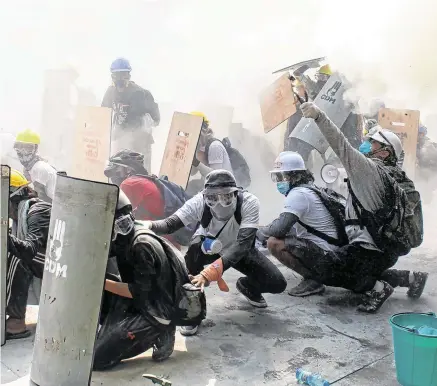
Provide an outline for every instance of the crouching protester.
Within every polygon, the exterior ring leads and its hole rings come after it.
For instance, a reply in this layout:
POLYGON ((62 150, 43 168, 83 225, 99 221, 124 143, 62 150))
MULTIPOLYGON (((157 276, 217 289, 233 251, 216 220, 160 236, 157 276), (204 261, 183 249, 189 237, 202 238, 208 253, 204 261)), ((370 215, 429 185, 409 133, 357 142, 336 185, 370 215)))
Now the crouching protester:
POLYGON ((408 254, 411 249, 419 246, 423 238, 423 221, 420 197, 413 183, 396 164, 402 152, 402 143, 397 135, 380 127, 368 136, 371 147, 371 151, 365 155, 353 148, 335 124, 314 103, 305 103, 301 107, 304 116, 314 120, 347 171, 349 194, 346 204, 346 227, 349 243, 336 251, 332 258, 324 262, 326 275, 316 271, 317 281, 326 285, 341 287, 363 294, 363 299, 358 309, 364 312, 376 312, 393 292, 393 287, 408 287, 407 295, 412 298, 419 298, 424 289, 428 274, 421 272, 414 272, 389 269, 395 265, 399 257, 408 254))
POLYGON ((345 198, 330 189, 320 188, 314 185, 314 177, 306 168, 302 156, 295 152, 287 151, 280 154, 275 162, 275 167, 271 172, 272 181, 276 182, 277 190, 286 197, 283 210, 279 217, 267 226, 260 228, 257 233, 257 238, 263 242, 267 241, 267 245, 272 255, 285 265, 301 275, 303 279, 299 285, 288 291, 290 296, 307 296, 324 292, 325 287, 319 277, 329 275, 329 261, 335 258, 335 253, 341 245, 347 244, 347 237, 344 226, 344 220, 345 198))
POLYGON ((94 370, 106 370, 115 366, 121 361, 138 355, 153 347, 152 358, 156 361, 163 361, 171 355, 174 349, 176 325, 199 323, 206 317, 206 302, 203 292, 191 284, 181 255, 166 241, 138 223, 134 222, 131 205, 126 195, 120 190, 115 217, 111 254, 116 256, 121 281, 115 276, 108 274, 105 282, 100 324, 95 346, 94 370))
MULTIPOLYGON (((262 293, 282 293, 286 287, 286 281, 281 273, 272 262, 255 248, 255 241, 259 220, 259 199, 252 194, 237 188, 235 178, 228 170, 215 170, 206 175, 204 190, 185 203, 175 214, 163 220, 148 223, 148 227, 156 233, 165 234, 174 232, 185 225, 201 222, 194 236, 185 257, 185 261, 193 284, 202 288, 213 281, 217 281, 220 289, 225 292, 229 290, 222 277, 223 273, 231 267, 247 276, 238 279, 236 286, 239 292, 245 296, 251 305, 262 308, 268 306, 262 293), (210 264, 207 268, 203 267, 210 264)), ((181 328, 182 335, 194 335, 197 331, 198 325, 181 328)))
POLYGON ((42 278, 44 270, 45 255, 50 223, 51 205, 37 198, 37 193, 29 187, 30 182, 18 170, 11 170, 10 182, 9 214, 17 226, 17 235, 8 234, 7 278, 6 282, 7 294, 7 306, 6 313, 8 317, 6 324, 6 339, 17 339, 29 337, 32 332, 26 328, 25 319, 29 287, 34 277, 42 278))

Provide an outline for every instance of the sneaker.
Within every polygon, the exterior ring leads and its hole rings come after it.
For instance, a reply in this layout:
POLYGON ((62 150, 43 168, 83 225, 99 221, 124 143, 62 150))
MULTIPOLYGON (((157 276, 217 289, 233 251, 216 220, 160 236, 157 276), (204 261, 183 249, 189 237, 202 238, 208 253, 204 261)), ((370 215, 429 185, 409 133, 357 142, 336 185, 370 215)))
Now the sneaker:
POLYGON ((317 294, 321 294, 325 291, 326 287, 322 284, 318 282, 311 279, 303 279, 299 285, 290 289, 287 293, 291 296, 298 297, 303 297, 317 294))
POLYGON ((172 328, 167 331, 163 332, 159 337, 153 348, 152 359, 158 362, 164 361, 170 357, 173 352, 175 343, 175 337, 176 329, 172 328))
POLYGON ((358 311, 369 313, 376 313, 386 300, 390 297, 394 290, 387 282, 382 281, 384 287, 382 291, 378 292, 376 290, 372 290, 365 293, 362 302, 358 307, 358 311))
POLYGON ((180 327, 180 331, 181 335, 186 336, 192 336, 196 334, 198 330, 198 325, 194 326, 182 326, 180 327))
POLYGON ((239 292, 247 299, 252 306, 259 308, 265 308, 267 307, 267 303, 262 295, 253 294, 247 287, 246 288, 242 282, 243 277, 237 280, 236 287, 239 292))
POLYGON ((407 294, 408 297, 412 299, 419 299, 421 296, 425 287, 428 277, 428 273, 422 272, 413 272, 414 278, 414 282, 410 283, 409 288, 407 294))

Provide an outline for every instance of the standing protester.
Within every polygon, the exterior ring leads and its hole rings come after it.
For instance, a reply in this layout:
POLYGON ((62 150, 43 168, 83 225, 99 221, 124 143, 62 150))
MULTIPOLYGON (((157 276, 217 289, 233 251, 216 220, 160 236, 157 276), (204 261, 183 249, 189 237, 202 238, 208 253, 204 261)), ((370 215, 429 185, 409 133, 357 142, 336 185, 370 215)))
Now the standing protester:
MULTIPOLYGON (((257 237, 262 241, 268 239, 267 244, 270 252, 282 263, 303 276, 302 282, 296 287, 289 291, 290 296, 306 296, 325 292, 325 286, 317 280, 319 275, 313 275, 313 271, 326 270, 325 260, 333 258, 333 252, 337 251, 340 246, 347 243, 347 236, 344 229, 344 205, 345 199, 332 191, 314 186, 314 176, 306 169, 303 158, 296 152, 281 152, 275 163, 275 168, 270 172, 272 179, 276 184, 277 190, 286 197, 283 210, 279 217, 269 225, 258 230, 257 237)), ((329 272, 323 272, 323 276, 329 272)))
MULTIPOLYGON (((104 172, 106 176, 126 194, 132 205, 135 218, 139 220, 157 220, 165 218, 169 212, 172 214, 183 205, 188 198, 181 187, 168 181, 150 175, 143 165, 144 155, 128 149, 124 149, 111 157, 107 166, 104 172)), ((184 237, 183 230, 174 236, 170 235, 165 237, 179 250, 181 245, 187 245, 194 230, 193 228, 190 234, 187 229, 188 236, 184 237)))
POLYGON ((392 270, 387 270, 395 264, 399 257, 408 253, 411 249, 420 245, 423 237, 423 223, 420 197, 413 184, 396 164, 402 151, 402 145, 398 136, 390 131, 381 129, 370 135, 371 152, 365 155, 353 148, 347 139, 325 114, 314 103, 305 103, 301 107, 304 116, 313 119, 346 169, 349 180, 349 195, 346 205, 346 230, 350 243, 336 251, 335 257, 325 262, 328 275, 320 275, 318 281, 324 284, 346 288, 363 294, 363 300, 358 309, 364 312, 376 312, 393 292, 393 287, 400 286, 409 288, 408 297, 417 298, 421 296, 427 279, 428 273, 392 270))
MULTIPOLYGON (((237 286, 238 291, 245 296, 251 305, 262 308, 268 306, 262 293, 282 293, 286 287, 286 280, 273 263, 255 248, 256 233, 259 223, 259 200, 252 194, 238 189, 233 175, 228 170, 214 170, 206 176, 204 190, 188 201, 173 215, 163 220, 150 222, 146 225, 153 231, 159 234, 168 234, 190 224, 200 223, 185 256, 185 260, 189 273, 193 276, 192 283, 202 288, 213 281, 217 281, 220 289, 224 291, 229 290, 222 278, 223 272, 232 267, 247 276, 238 279, 237 286), (204 269, 207 264, 211 265, 204 269)), ((182 335, 194 335, 197 331, 198 325, 181 328, 182 335)))
POLYGON ((40 143, 40 135, 29 129, 26 130, 19 132, 16 137, 14 147, 20 162, 24 168, 24 175, 29 181, 33 183, 34 188, 37 193, 39 198, 47 202, 51 203, 53 198, 56 181, 56 177, 57 171, 45 160, 38 154, 38 147, 40 143))
POLYGON ((95 345, 94 370, 106 370, 112 368, 121 361, 138 355, 153 347, 153 353, 152 358, 156 361, 166 360, 172 353, 174 348, 176 328, 172 321, 174 314, 176 301, 175 296, 176 278, 185 277, 188 283, 188 275, 183 265, 174 254, 172 248, 154 235, 149 232, 138 232, 132 213, 132 206, 124 193, 120 191, 115 217, 114 227, 111 248, 111 254, 116 256, 121 279, 121 283, 116 277, 106 279, 101 319, 101 324, 95 345))
POLYGON ((151 170, 151 147, 154 142, 152 134, 152 127, 159 125, 160 119, 160 113, 158 105, 155 101, 150 91, 144 89, 130 80, 132 67, 127 59, 119 58, 112 63, 110 68, 112 81, 112 85, 108 87, 102 102, 102 106, 112 108, 113 112, 113 126, 111 152, 113 154, 125 148, 129 148, 139 152, 145 154, 145 166, 147 170, 151 170))
POLYGON ((43 275, 46 249, 50 223, 51 205, 37 198, 36 192, 29 187, 30 182, 19 172, 11 169, 10 186, 9 214, 12 219, 17 222, 17 237, 9 233, 8 240, 7 279, 6 283, 7 291, 7 308, 6 312, 9 317, 6 323, 7 339, 16 339, 28 337, 31 333, 26 327, 25 318, 29 287, 34 276, 41 279, 43 275))

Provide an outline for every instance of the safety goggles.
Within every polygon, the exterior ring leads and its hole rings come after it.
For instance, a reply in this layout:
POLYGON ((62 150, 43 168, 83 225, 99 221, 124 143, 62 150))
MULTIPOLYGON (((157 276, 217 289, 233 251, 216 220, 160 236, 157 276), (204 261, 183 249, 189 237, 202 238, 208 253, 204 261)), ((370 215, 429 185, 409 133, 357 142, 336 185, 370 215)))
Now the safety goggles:
POLYGON ((271 177, 272 181, 276 183, 279 182, 289 182, 290 180, 290 175, 286 173, 282 172, 273 172, 275 173, 271 173, 271 177))
POLYGON ((223 207, 227 207, 231 205, 235 196, 234 192, 229 192, 231 193, 222 193, 208 194, 204 194, 204 198, 206 205, 212 208, 216 206, 219 202, 223 207))
POLYGON ((111 74, 111 77, 113 81, 128 80, 130 79, 130 73, 127 71, 121 71, 119 72, 115 72, 111 74))
POLYGON ((118 234, 124 236, 130 233, 134 227, 134 222, 130 214, 128 214, 120 217, 115 220, 114 224, 113 239, 112 237, 113 242, 116 238, 118 234))
POLYGON ((14 145, 14 149, 18 155, 30 155, 34 153, 36 145, 34 144, 17 142, 14 145))
POLYGON ((316 80, 319 81, 326 82, 329 78, 330 76, 326 74, 324 74, 316 73, 315 76, 316 80))

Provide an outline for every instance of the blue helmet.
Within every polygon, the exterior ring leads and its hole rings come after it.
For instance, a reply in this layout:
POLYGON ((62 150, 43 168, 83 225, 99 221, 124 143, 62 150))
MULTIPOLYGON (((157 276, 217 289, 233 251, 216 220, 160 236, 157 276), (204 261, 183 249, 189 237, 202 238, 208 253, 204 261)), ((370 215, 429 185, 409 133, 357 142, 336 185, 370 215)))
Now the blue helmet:
POLYGON ((427 131, 428 131, 426 127, 422 124, 420 124, 419 127, 419 134, 427 135, 427 131))
POLYGON ((132 69, 128 60, 124 58, 117 58, 116 60, 112 62, 110 69, 111 73, 118 72, 130 72, 132 69))

